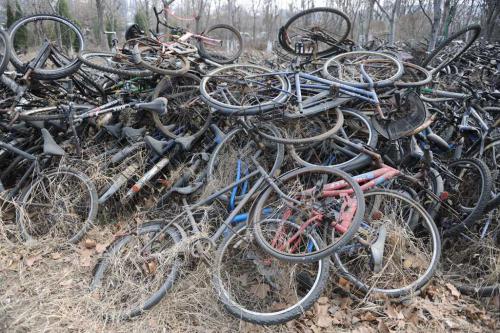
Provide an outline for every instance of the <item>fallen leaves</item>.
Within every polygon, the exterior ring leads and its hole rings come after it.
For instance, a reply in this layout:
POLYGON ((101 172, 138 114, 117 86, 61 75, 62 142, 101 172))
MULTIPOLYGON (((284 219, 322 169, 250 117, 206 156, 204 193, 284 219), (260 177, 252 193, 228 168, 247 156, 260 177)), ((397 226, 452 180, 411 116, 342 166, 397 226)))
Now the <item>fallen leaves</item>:
POLYGON ((84 247, 87 249, 91 249, 95 248, 97 243, 96 242, 95 240, 91 239, 85 239, 84 243, 84 247))
POLYGON ((461 295, 460 291, 458 291, 458 290, 454 285, 450 283, 446 283, 445 285, 454 297, 459 298, 461 295))
POLYGON ((316 320, 316 326, 324 328, 328 327, 332 324, 333 320, 329 313, 329 309, 330 305, 328 303, 328 298, 326 297, 322 297, 315 303, 314 308, 314 309, 316 320))
POLYGON ((26 266, 30 267, 34 265, 36 262, 41 260, 42 259, 42 255, 38 254, 38 255, 31 256, 26 258, 25 261, 26 266))
POLYGON ((251 286, 250 288, 250 292, 256 296, 261 299, 264 299, 267 295, 267 294, 270 290, 270 286, 267 284, 262 283, 260 284, 256 284, 251 286))

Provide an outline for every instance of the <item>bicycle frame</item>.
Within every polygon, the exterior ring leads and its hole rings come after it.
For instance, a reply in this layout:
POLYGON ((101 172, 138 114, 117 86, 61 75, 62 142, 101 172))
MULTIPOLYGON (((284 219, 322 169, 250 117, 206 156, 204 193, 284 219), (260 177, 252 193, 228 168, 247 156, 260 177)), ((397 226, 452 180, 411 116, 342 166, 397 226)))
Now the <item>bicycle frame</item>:
MULTIPOLYGON (((266 76, 281 76, 286 78, 289 83, 291 78, 294 80, 293 91, 290 83, 287 91, 275 88, 270 89, 278 90, 296 98, 299 114, 288 114, 287 117, 295 118, 312 115, 330 109, 337 107, 347 102, 352 98, 357 98, 375 105, 378 114, 382 119, 386 119, 380 107, 380 103, 376 91, 372 88, 367 89, 359 88, 322 78, 311 74, 298 71, 279 71, 255 75, 244 76, 244 80, 250 83, 265 87, 262 83, 251 79, 266 76), (303 89, 308 90, 318 91, 320 92, 311 97, 303 99, 303 89), (313 83, 302 83, 301 80, 306 80, 313 83), (340 98, 339 93, 349 96, 340 98), (335 98, 327 101, 324 100, 332 96, 335 98)), ((365 82, 374 83, 361 65, 361 71, 365 82)), ((261 111, 267 111, 267 109, 256 106, 261 111)), ((278 105, 271 105, 272 109, 278 105)), ((285 104, 285 101, 279 104, 285 104)))
MULTIPOLYGON (((10 144, 0 141, 0 150, 4 149, 24 158, 26 160, 31 161, 30 166, 13 188, 9 190, 5 197, 3 199, 7 201, 10 200, 17 195, 24 184, 25 184, 29 177, 37 167, 39 164, 37 157, 20 149, 17 148, 10 144)), ((6 190, 0 180, 0 194, 6 190)))

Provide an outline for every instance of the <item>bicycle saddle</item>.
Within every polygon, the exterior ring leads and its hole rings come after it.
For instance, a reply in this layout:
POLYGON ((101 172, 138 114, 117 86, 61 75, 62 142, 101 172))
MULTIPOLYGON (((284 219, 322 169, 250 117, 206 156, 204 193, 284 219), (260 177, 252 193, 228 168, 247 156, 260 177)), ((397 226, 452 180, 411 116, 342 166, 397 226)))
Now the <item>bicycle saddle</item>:
POLYGON ((30 126, 34 128, 39 129, 45 128, 45 126, 44 121, 27 121, 26 123, 30 126))
POLYGON ((162 156, 166 147, 172 142, 168 141, 162 141, 152 138, 154 137, 149 136, 145 136, 144 141, 145 142, 147 147, 159 156, 162 156))
POLYGON ((165 114, 167 112, 167 108, 168 100, 163 97, 159 97, 148 103, 139 103, 135 105, 138 109, 146 111, 155 112, 161 115, 165 114))
POLYGON ((114 137, 118 139, 121 138, 121 132, 123 125, 122 123, 116 123, 118 124, 110 125, 104 125, 105 130, 114 137))
POLYGON ((43 128, 41 130, 43 138, 44 143, 43 144, 43 153, 45 154, 57 156, 61 156, 65 155, 65 151, 57 144, 47 129, 43 128))
POLYGON ((184 150, 186 150, 186 151, 191 149, 193 142, 197 139, 193 136, 187 136, 183 137, 180 137, 175 139, 175 142, 181 145, 184 150))
POLYGON ((122 135, 130 141, 135 142, 141 140, 146 130, 144 127, 138 129, 130 127, 123 127, 122 131, 122 135))

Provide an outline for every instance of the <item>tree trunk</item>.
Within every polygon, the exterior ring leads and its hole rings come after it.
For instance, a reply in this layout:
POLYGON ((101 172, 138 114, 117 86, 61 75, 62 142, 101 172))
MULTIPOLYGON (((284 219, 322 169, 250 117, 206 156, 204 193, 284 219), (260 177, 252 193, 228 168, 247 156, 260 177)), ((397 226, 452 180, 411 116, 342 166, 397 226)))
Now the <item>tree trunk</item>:
POLYGON ((487 0, 486 3, 486 18, 484 26, 484 34, 485 38, 489 41, 491 41, 493 33, 494 32, 498 16, 500 15, 500 3, 496 0, 487 0))
POLYGON ((97 41, 98 45, 104 48, 106 48, 105 38, 103 38, 104 36, 104 0, 96 0, 97 17, 98 25, 97 41))
POLYGON ((441 9, 442 1, 444 0, 433 0, 433 5, 434 9, 433 18, 431 29, 431 35, 428 47, 428 52, 431 52, 436 46, 437 41, 438 37, 442 13, 441 9))
POLYGON ((370 29, 371 23, 373 18, 373 14, 375 2, 374 0, 369 0, 368 11, 367 15, 366 26, 364 34, 364 43, 368 42, 370 29))
POLYGON ((401 2, 401 0, 396 0, 396 1, 393 8, 389 22, 389 32, 390 30, 389 37, 389 45, 394 45, 395 39, 396 27, 395 27, 397 15, 399 13, 399 9, 401 2))

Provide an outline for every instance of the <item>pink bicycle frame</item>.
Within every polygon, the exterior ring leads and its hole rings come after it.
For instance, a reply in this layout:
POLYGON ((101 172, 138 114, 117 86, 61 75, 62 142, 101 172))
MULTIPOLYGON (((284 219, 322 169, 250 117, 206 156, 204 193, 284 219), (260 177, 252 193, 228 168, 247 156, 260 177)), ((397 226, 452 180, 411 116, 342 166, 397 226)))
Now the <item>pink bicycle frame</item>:
MULTIPOLYGON (((351 223, 357 208, 356 200, 350 196, 355 192, 352 188, 347 188, 349 185, 345 180, 324 184, 322 197, 345 197, 340 212, 340 223, 334 223, 332 226, 340 233, 345 233, 348 229, 351 223)), ((358 175, 353 178, 360 186, 364 192, 399 175, 401 171, 386 165, 382 164, 380 168, 369 172, 358 175)), ((299 247, 300 243, 299 237, 308 226, 318 226, 323 220, 324 214, 313 210, 313 216, 301 224, 298 231, 283 243, 280 244, 279 249, 282 250, 289 246, 289 251, 293 252, 299 247)), ((283 234, 283 228, 281 225, 271 243, 272 247, 276 247, 279 239, 283 234)), ((283 215, 283 220, 288 220, 292 215, 292 210, 288 208, 283 215)), ((304 191, 303 195, 312 194, 315 189, 314 188, 304 191)))

